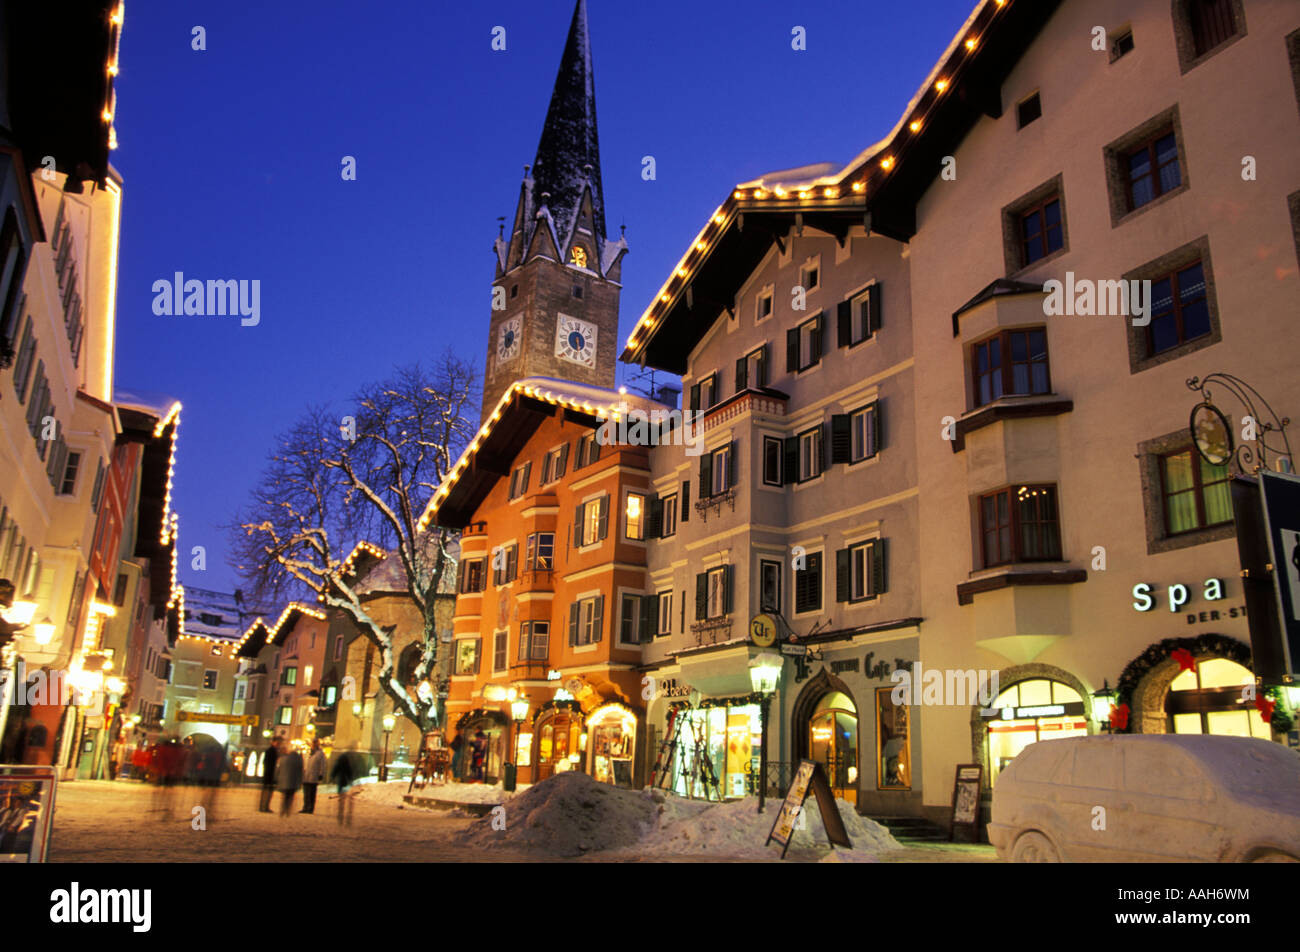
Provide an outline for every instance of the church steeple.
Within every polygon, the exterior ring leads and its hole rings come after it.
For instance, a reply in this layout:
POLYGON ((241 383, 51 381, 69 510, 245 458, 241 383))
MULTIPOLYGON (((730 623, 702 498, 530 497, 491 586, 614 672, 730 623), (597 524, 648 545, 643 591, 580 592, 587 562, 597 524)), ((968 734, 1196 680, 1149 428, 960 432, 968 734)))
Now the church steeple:
POLYGON ((610 241, 606 236, 595 106, 594 78, 585 0, 577 0, 534 162, 525 167, 512 226, 495 239, 495 276, 483 394, 483 418, 492 412, 499 398, 515 380, 530 376, 553 377, 606 388, 614 387, 622 258, 629 249, 623 237, 610 241))
POLYGON ((585 0, 577 0, 533 167, 534 196, 549 192, 548 206, 556 227, 558 240, 567 247, 586 187, 590 189, 596 244, 601 246, 606 235, 596 115, 594 79, 585 0))

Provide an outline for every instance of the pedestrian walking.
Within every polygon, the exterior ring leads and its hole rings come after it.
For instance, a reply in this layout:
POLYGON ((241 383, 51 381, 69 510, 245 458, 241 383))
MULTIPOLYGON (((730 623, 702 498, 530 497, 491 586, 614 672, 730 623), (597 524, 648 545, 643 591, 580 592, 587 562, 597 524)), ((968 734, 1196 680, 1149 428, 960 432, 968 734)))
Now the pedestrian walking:
POLYGON ((472 754, 472 780, 479 782, 485 782, 485 765, 488 747, 488 736, 480 729, 475 734, 471 742, 472 754))
POLYGON ((296 749, 291 749, 277 759, 275 773, 275 787, 281 794, 280 816, 285 817, 290 814, 293 801, 303 782, 304 762, 301 754, 296 749))
POLYGON ((337 785, 338 811, 338 825, 351 825, 352 809, 352 794, 350 788, 356 776, 354 765, 354 755, 350 748, 337 755, 330 774, 330 780, 337 785))
POLYGON ((300 812, 313 815, 316 802, 318 785, 326 780, 327 764, 319 739, 312 739, 311 752, 306 763, 303 780, 303 791, 304 799, 303 808, 300 812))
POLYGON ((262 764, 262 784, 259 811, 269 813, 273 812, 270 808, 275 782, 275 771, 280 751, 280 740, 277 738, 272 741, 263 755, 262 764))
POLYGON ((452 752, 452 777, 454 781, 460 782, 464 773, 466 744, 463 734, 457 733, 450 745, 452 752))

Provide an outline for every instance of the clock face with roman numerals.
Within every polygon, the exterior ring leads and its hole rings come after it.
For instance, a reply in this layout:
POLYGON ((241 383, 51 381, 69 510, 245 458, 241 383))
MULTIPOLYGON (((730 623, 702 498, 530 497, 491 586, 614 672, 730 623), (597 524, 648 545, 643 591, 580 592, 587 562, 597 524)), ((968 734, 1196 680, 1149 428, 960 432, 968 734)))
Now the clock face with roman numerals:
POLYGON ((555 355, 587 367, 594 367, 596 358, 597 329, 592 323, 560 313, 557 324, 555 355))
POLYGON ((499 331, 497 354, 498 362, 505 362, 511 360, 519 353, 520 343, 521 322, 519 316, 506 321, 500 326, 499 331))

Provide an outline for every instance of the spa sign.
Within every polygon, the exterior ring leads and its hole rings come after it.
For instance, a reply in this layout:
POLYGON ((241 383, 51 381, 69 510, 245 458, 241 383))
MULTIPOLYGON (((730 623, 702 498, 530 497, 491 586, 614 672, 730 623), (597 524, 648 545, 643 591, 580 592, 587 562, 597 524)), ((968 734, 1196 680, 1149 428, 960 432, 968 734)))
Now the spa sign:
MULTIPOLYGON (((1197 594, 1196 586, 1179 583, 1170 584, 1163 593, 1157 592, 1151 583, 1141 582, 1132 587, 1132 607, 1139 612, 1155 611, 1161 603, 1173 614, 1183 609, 1197 594)), ((1188 623, 1218 621, 1224 617, 1231 618, 1246 617, 1245 605, 1187 612, 1188 623)), ((1200 598, 1207 602, 1219 602, 1225 599, 1223 579, 1212 577, 1205 579, 1199 589, 1200 598)))

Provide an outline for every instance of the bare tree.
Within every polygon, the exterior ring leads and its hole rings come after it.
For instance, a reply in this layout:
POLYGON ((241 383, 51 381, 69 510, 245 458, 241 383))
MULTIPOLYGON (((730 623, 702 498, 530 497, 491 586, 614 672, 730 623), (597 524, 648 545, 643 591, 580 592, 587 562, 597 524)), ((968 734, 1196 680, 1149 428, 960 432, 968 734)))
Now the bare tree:
POLYGON ((343 414, 314 406, 278 440, 248 507, 236 519, 233 536, 234 566, 248 588, 261 599, 286 599, 314 592, 319 601, 348 615, 381 653, 379 682, 399 710, 423 729, 442 724, 449 673, 450 650, 439 651, 435 614, 440 587, 457 566, 448 548, 456 533, 435 526, 421 531, 419 521, 426 504, 476 431, 470 417, 479 403, 475 369, 448 350, 431 370, 418 364, 396 370, 391 379, 361 388, 343 414), (434 691, 412 695, 397 677, 394 629, 382 625, 367 612, 348 559, 360 542, 370 542, 399 560, 406 580, 405 593, 423 618, 422 653, 414 673, 415 682, 433 681, 434 691))

